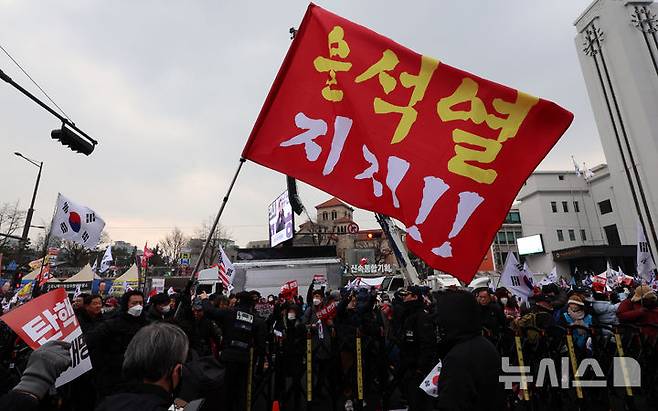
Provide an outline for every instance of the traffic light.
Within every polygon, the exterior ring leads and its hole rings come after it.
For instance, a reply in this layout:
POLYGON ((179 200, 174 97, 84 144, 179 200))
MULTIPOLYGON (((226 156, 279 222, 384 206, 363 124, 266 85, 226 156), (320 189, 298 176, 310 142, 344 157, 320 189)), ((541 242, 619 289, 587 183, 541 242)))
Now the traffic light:
POLYGON ((51 132, 51 137, 60 141, 64 145, 69 147, 73 151, 84 154, 88 156, 93 152, 95 146, 68 128, 63 124, 61 129, 56 129, 51 132))

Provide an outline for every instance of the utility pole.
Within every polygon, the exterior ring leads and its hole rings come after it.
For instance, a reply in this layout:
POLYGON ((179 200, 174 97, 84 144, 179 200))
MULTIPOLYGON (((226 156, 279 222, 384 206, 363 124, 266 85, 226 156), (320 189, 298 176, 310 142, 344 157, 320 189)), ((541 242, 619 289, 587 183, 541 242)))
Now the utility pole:
POLYGON ((27 241, 28 237, 34 210, 34 205, 37 193, 43 166, 43 162, 38 163, 26 157, 18 152, 14 152, 15 155, 24 159, 39 168, 39 171, 37 177, 29 210, 28 210, 24 227, 22 235, 22 240, 27 241))

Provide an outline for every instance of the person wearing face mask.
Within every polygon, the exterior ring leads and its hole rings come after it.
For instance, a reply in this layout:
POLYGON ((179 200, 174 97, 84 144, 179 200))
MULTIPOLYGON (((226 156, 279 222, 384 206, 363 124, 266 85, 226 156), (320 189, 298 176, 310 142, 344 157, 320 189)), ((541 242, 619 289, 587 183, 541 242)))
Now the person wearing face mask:
POLYGON ((121 368, 126 381, 117 393, 108 397, 98 405, 95 411, 164 411, 169 409, 176 397, 176 393, 181 386, 181 379, 182 369, 187 357, 189 345, 187 337, 181 329, 174 325, 160 322, 143 327, 135 335, 127 347, 121 368))
POLYGON ((165 293, 160 293, 150 298, 150 305, 146 313, 146 319, 149 324, 157 322, 164 321, 171 310, 171 300, 170 296, 165 293))
POLYGON ((89 350, 90 350, 93 368, 96 372, 96 379, 95 383, 98 399, 114 393, 118 386, 122 382, 121 373, 121 365, 124 359, 124 354, 131 340, 140 329, 147 325, 143 312, 144 298, 142 292, 135 290, 127 291, 121 298, 120 311, 114 318, 103 322, 84 336, 89 350))
POLYGON ((515 297, 505 288, 501 287, 496 290, 495 294, 505 316, 506 322, 508 325, 520 318, 520 309, 515 297))
MULTIPOLYGON (((617 315, 621 323, 640 324, 658 324, 658 297, 651 287, 645 285, 641 285, 636 288, 632 297, 621 302, 617 310, 617 315)), ((642 327, 642 333, 651 337, 655 337, 658 333, 655 328, 649 327, 642 327)))
POLYGON ((328 379, 331 373, 332 343, 332 334, 333 320, 327 318, 319 319, 318 314, 324 307, 324 294, 323 289, 316 289, 312 291, 310 300, 308 300, 310 304, 303 314, 302 323, 311 331, 313 356, 312 360, 314 381, 314 397, 319 398, 320 395, 332 395, 326 391, 332 386, 328 379))
POLYGON ((504 387, 499 381, 499 376, 502 375, 501 358, 494 345, 486 338, 481 335, 481 318, 479 304, 471 293, 464 291, 447 291, 437 298, 435 318, 435 331, 438 338, 438 350, 443 365, 437 387, 438 397, 434 408, 443 411, 452 410, 476 410, 483 411, 504 409, 504 387))
MULTIPOLYGON (((582 297, 574 294, 569 299, 567 303, 567 308, 560 320, 560 325, 564 326, 577 325, 585 327, 590 327, 592 324, 592 316, 585 313, 585 304, 582 297)), ((590 337, 589 332, 581 329, 573 329, 573 342, 577 349, 585 349, 588 338, 590 337)))

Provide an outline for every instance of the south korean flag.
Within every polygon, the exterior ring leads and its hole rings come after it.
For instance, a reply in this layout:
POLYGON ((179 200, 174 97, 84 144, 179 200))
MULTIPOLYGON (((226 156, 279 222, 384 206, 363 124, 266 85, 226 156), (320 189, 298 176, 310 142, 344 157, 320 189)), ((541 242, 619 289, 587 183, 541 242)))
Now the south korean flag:
POLYGON ((104 220, 93 210, 89 208, 73 202, 61 194, 58 194, 55 216, 52 222, 51 234, 64 240, 72 241, 90 249, 96 247, 100 240, 101 233, 105 225, 104 220))

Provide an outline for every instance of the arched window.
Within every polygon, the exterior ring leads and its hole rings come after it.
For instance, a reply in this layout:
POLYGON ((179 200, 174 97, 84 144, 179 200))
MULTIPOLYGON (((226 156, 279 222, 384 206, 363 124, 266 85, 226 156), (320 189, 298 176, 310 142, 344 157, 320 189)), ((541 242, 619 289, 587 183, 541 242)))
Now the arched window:
POLYGON ((334 220, 337 218, 337 213, 334 209, 331 213, 331 219, 334 220))
POLYGON ((328 219, 328 214, 325 210, 322 214, 324 222, 325 221, 328 219))

